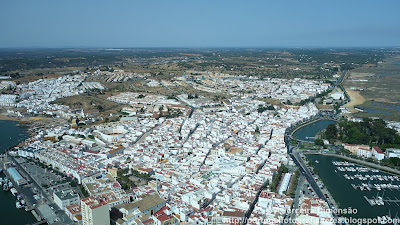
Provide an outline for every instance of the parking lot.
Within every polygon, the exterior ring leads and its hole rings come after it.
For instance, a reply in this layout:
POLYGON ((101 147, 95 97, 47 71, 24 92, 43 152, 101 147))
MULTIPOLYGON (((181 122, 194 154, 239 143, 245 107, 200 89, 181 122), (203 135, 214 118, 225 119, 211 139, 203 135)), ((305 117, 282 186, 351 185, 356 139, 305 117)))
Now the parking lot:
POLYGON ((33 162, 29 162, 29 161, 23 158, 20 158, 16 159, 19 163, 28 173, 35 181, 35 182, 41 186, 46 193, 51 195, 52 196, 54 192, 62 191, 63 190, 70 189, 70 186, 65 177, 62 176, 57 174, 50 168, 43 168, 33 162))

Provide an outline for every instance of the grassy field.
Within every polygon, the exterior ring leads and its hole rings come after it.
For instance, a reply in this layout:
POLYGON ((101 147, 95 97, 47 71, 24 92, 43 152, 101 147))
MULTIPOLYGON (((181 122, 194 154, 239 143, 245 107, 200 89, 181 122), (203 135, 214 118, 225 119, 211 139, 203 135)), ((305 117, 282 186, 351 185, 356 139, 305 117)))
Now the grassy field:
POLYGON ((61 99, 54 101, 55 104, 58 104, 67 105, 74 109, 78 109, 82 108, 86 114, 98 114, 104 117, 110 115, 111 113, 114 114, 120 111, 120 109, 126 106, 118 103, 112 102, 96 96, 90 96, 86 94, 81 95, 73 96, 72 96, 61 99))
POLYGON ((82 70, 85 68, 77 67, 66 67, 62 68, 43 68, 39 69, 23 70, 19 70, 9 72, 11 73, 19 73, 20 77, 12 79, 13 81, 17 82, 26 83, 34 81, 40 79, 44 78, 46 79, 57 78, 65 74, 72 73, 76 70, 82 70))

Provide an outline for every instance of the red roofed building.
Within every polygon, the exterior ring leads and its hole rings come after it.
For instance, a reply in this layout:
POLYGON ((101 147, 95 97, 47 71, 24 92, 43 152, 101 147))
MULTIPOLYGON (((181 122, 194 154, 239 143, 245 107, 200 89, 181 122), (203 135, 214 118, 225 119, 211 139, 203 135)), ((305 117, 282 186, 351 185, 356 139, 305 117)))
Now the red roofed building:
POLYGON ((365 149, 370 147, 367 145, 361 145, 351 144, 345 143, 344 142, 343 147, 348 150, 352 153, 357 155, 359 150, 359 148, 363 148, 365 149))
POLYGON ((385 155, 383 151, 377 146, 373 146, 372 149, 372 153, 375 158, 379 160, 383 160, 385 155))
POLYGON ((138 171, 140 174, 145 174, 150 175, 154 174, 154 173, 153 169, 149 168, 139 168, 138 171))
POLYGON ((168 206, 170 205, 166 205, 163 207, 152 216, 154 216, 156 221, 158 221, 157 225, 158 224, 164 225, 175 224, 179 221, 171 211, 171 208, 168 206))
POLYGON ((369 146, 367 147, 359 147, 358 150, 357 155, 360 156, 367 158, 368 158, 372 157, 373 153, 372 155, 372 151, 370 147, 369 146))
POLYGON ((65 207, 65 211, 68 217, 70 218, 76 222, 80 221, 79 220, 78 218, 82 219, 81 216, 81 206, 80 208, 79 204, 72 204, 74 205, 70 205, 65 207))
POLYGON ((107 203, 107 202, 102 199, 98 199, 92 196, 89 197, 81 200, 82 222, 83 225, 108 225, 110 224, 110 220, 109 207, 107 203))

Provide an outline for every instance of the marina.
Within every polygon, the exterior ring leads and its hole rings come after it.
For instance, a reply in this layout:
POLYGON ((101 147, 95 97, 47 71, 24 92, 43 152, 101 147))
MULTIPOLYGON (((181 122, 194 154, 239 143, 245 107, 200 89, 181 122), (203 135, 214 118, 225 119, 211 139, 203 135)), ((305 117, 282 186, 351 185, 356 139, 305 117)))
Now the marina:
POLYGON ((369 197, 365 195, 362 197, 368 202, 370 206, 382 206, 386 204, 395 204, 400 207, 400 200, 396 197, 383 197, 385 190, 390 191, 400 191, 400 177, 395 175, 385 174, 381 174, 379 170, 369 168, 357 165, 353 163, 346 162, 340 161, 332 161, 332 164, 336 167, 335 172, 351 182, 351 186, 352 186, 354 190, 358 190, 364 192, 368 192, 372 191, 377 192, 376 196, 369 197), (343 174, 339 174, 340 171, 343 174))
POLYGON ((395 175, 380 171, 376 169, 363 166, 351 162, 343 161, 335 156, 313 155, 307 155, 308 159, 313 162, 313 166, 318 170, 318 174, 325 186, 338 204, 340 208, 356 208, 358 212, 354 215, 348 215, 348 216, 360 218, 397 218, 397 214, 400 210, 400 177, 395 175))
MULTIPOLYGON (((2 168, 2 161, 0 161, 0 205, 0 209, 3 215, 7 215, 2 220, 1 224, 25 225, 34 223, 41 219, 33 215, 38 214, 31 208, 26 208, 27 204, 27 200, 22 197, 24 193, 19 193, 18 189, 9 178, 6 177, 6 172, 4 168, 2 168)), ((28 136, 23 127, 19 126, 17 122, 11 121, 0 121, 0 127, 5 129, 0 129, 0 154, 4 154, 4 151, 14 146, 23 140, 28 136)))
POLYGON ((16 197, 15 207, 18 209, 24 208, 26 211, 30 211, 30 210, 22 196, 18 194, 18 190, 14 187, 12 182, 6 177, 0 177, 0 187, 2 187, 4 193, 10 191, 11 194, 16 197))
POLYGON ((377 206, 388 204, 397 204, 395 205, 400 206, 400 199, 399 199, 396 197, 394 197, 394 199, 389 198, 384 198, 381 196, 380 196, 369 198, 366 196, 364 196, 365 200, 372 206, 379 205, 377 206))

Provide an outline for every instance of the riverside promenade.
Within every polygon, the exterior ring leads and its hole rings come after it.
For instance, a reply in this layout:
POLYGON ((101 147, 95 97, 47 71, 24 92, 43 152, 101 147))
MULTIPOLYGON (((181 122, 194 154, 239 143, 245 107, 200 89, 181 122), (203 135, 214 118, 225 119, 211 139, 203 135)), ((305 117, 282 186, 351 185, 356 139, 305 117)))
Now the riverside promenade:
POLYGON ((328 156, 332 156, 336 157, 349 161, 359 164, 374 168, 387 172, 398 175, 400 175, 400 171, 389 167, 380 165, 375 163, 369 162, 363 160, 357 159, 350 157, 338 154, 332 153, 326 153, 314 151, 304 151, 304 154, 324 155, 328 156))

